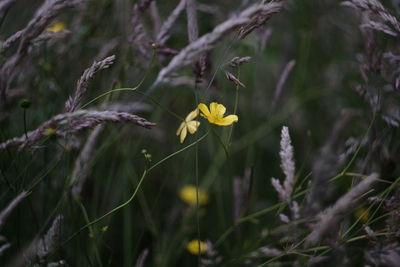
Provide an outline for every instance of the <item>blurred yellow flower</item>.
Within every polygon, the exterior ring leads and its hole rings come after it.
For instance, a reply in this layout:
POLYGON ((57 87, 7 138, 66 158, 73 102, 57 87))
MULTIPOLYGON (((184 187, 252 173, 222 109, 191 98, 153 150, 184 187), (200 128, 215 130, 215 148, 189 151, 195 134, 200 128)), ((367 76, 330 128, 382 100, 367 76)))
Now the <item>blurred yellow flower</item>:
POLYGON ((354 214, 356 218, 361 219, 359 220, 363 222, 363 223, 367 222, 370 217, 370 214, 368 210, 364 208, 358 208, 355 212, 355 214, 354 214))
POLYGON ((48 136, 54 136, 52 135, 56 134, 57 130, 53 128, 46 128, 43 133, 43 135, 48 136))
POLYGON ((177 136, 181 135, 180 136, 180 142, 183 143, 183 142, 186 137, 188 131, 190 132, 188 133, 194 134, 197 130, 200 124, 200 122, 192 119, 197 117, 199 113, 199 111, 197 108, 191 112, 187 115, 185 119, 180 125, 176 133, 177 136))
POLYGON ((62 22, 57 22, 59 23, 56 23, 51 26, 46 28, 46 32, 47 31, 51 32, 56 33, 63 30, 67 29, 67 28, 66 24, 62 22))
MULTIPOLYGON (((187 185, 183 187, 182 187, 179 193, 180 198, 185 202, 188 204, 193 206, 196 205, 197 199, 196 201, 197 195, 197 187, 192 185, 187 185)), ((208 201, 208 195, 204 190, 200 189, 198 189, 198 201, 199 205, 203 205, 207 203, 208 201)))
POLYGON ((186 245, 186 248, 190 253, 195 255, 204 254, 207 250, 207 245, 205 242, 195 239, 191 241, 186 245))
POLYGON ((226 111, 226 107, 221 104, 215 103, 217 102, 213 102, 211 103, 210 104, 210 110, 205 104, 201 103, 198 106, 198 107, 202 113, 201 112, 201 116, 207 119, 210 123, 222 126, 227 126, 233 124, 233 123, 238 121, 238 116, 236 115, 229 115, 225 117, 223 117, 226 111))

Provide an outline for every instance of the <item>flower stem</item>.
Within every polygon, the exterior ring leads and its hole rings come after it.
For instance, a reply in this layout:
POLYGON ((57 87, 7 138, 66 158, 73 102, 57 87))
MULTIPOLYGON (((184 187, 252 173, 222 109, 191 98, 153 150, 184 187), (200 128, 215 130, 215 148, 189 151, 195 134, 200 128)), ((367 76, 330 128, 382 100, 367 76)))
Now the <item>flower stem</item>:
MULTIPOLYGON (((233 114, 236 115, 237 113, 238 102, 239 94, 239 86, 240 85, 236 84, 235 101, 234 109, 233 114)), ((231 144, 231 139, 233 131, 234 125, 235 124, 232 124, 230 129, 228 137, 227 144, 228 150, 231 144)), ((237 77, 240 81, 240 66, 238 66, 237 69, 237 77)))

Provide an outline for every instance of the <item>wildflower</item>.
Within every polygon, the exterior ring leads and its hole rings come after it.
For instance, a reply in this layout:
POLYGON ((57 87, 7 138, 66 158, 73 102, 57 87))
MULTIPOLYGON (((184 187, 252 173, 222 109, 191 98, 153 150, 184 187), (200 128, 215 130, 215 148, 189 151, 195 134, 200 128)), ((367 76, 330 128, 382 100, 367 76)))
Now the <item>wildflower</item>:
POLYGON ((46 136, 52 136, 56 134, 57 130, 53 128, 47 128, 45 129, 43 134, 46 136))
POLYGON ((62 22, 57 22, 59 23, 56 23, 51 26, 46 28, 46 31, 56 33, 66 29, 67 28, 66 24, 62 22))
POLYGON ((182 188, 181 189, 179 193, 180 198, 185 202, 190 205, 196 205, 197 201, 197 194, 198 196, 198 201, 199 205, 203 205, 207 203, 208 201, 208 194, 204 191, 201 189, 199 189, 195 186, 191 185, 187 185, 182 188))
POLYGON ((195 255, 204 254, 207 250, 207 245, 205 242, 195 239, 191 241, 186 245, 186 249, 192 254, 195 255))
POLYGON ((225 117, 223 117, 226 111, 226 107, 221 104, 215 103, 217 102, 213 102, 211 103, 210 104, 210 110, 205 104, 201 103, 198 106, 198 107, 202 113, 201 112, 201 116, 207 119, 210 123, 222 126, 227 126, 233 124, 233 123, 238 121, 238 116, 236 115, 229 115, 225 117))
POLYGON ((199 111, 197 108, 191 112, 187 115, 185 119, 180 125, 176 133, 177 136, 181 135, 180 136, 180 141, 182 144, 185 138, 186 138, 187 132, 188 131, 190 132, 188 133, 194 134, 197 130, 200 124, 200 122, 192 119, 197 117, 199 113, 199 111))

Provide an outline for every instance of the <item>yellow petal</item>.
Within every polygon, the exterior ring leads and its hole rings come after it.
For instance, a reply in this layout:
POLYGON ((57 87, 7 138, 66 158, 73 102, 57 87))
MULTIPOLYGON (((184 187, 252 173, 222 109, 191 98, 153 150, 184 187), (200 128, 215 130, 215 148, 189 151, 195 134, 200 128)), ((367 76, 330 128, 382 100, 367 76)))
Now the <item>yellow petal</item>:
POLYGON ((211 115, 209 110, 207 106, 205 104, 201 103, 198 106, 198 107, 203 114, 202 115, 202 116, 209 117, 211 115))
POLYGON ((228 116, 223 118, 216 121, 215 120, 215 124, 222 126, 227 126, 232 124, 233 123, 238 121, 238 116, 236 115, 230 115, 228 116))
POLYGON ((197 130, 198 126, 199 128, 200 122, 198 121, 191 121, 187 123, 187 128, 190 134, 194 134, 197 130))
POLYGON ((202 205, 207 204, 208 200, 208 196, 207 192, 203 190, 192 185, 187 185, 183 187, 182 187, 179 193, 180 198, 186 203, 194 207, 197 203, 197 193, 198 195, 198 201, 199 205, 202 205))
POLYGON ((62 30, 65 30, 67 28, 66 24, 62 22, 58 22, 47 28, 46 27, 46 31, 47 31, 51 32, 56 33, 62 30))
POLYGON ((185 140, 187 133, 187 128, 186 126, 184 127, 183 128, 180 135, 180 143, 183 143, 184 139, 185 140))
POLYGON ((196 255, 202 254, 206 252, 207 250, 207 243, 204 242, 199 240, 191 240, 186 246, 186 248, 191 254, 196 255))
POLYGON ((190 121, 197 117, 199 113, 199 111, 196 107, 196 109, 189 113, 185 119, 186 122, 190 121))
POLYGON ((181 132, 182 130, 185 125, 185 124, 186 123, 182 122, 179 127, 176 133, 177 137, 181 132))
POLYGON ((223 117, 224 113, 225 115, 226 110, 225 106, 221 105, 223 104, 218 104, 216 108, 216 111, 218 115, 218 117, 223 117))
POLYGON ((210 104, 210 111, 211 115, 215 116, 217 114, 217 110, 218 104, 219 103, 213 102, 211 103, 210 104))

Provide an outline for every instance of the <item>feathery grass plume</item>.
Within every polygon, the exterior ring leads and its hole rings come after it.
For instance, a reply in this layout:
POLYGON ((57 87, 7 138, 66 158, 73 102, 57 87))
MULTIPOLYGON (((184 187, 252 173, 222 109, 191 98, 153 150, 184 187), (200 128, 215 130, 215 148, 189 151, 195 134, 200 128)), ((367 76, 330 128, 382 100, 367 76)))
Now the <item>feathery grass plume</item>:
POLYGON ((26 60, 26 56, 31 43, 36 37, 40 35, 43 31, 51 22, 55 17, 67 9, 74 7, 87 0, 56 0, 52 1, 45 1, 25 28, 10 37, 12 41, 21 40, 16 54, 9 58, 2 66, 0 70, 0 103, 3 104, 6 100, 6 96, 9 83, 12 81, 13 77, 17 74, 15 70, 18 65, 24 60, 26 60), (14 37, 18 35, 18 38, 14 37))
POLYGON ((280 221, 284 223, 289 223, 290 221, 289 217, 286 215, 282 213, 280 213, 279 216, 280 221))
POLYGON ((287 80, 289 75, 293 69, 296 63, 296 61, 294 60, 290 60, 285 66, 280 76, 277 84, 275 90, 272 105, 271 109, 274 110, 281 96, 282 92, 287 80))
MULTIPOLYGON (((400 219, 400 190, 398 187, 397 189, 393 196, 387 200, 386 199, 384 208, 389 214, 385 222, 386 224, 386 228, 388 233, 387 237, 390 242, 398 241, 398 237, 400 236, 400 229, 399 225, 400 219)), ((398 245, 399 245, 400 248, 400 242, 398 245)))
POLYGON ((375 238, 375 232, 368 226, 364 226, 363 229, 364 231, 368 237, 368 238, 373 239, 375 238))
POLYGON ((136 262, 135 267, 143 267, 145 263, 147 257, 149 253, 149 249, 145 248, 140 254, 136 262))
POLYGON ((200 259, 200 267, 213 266, 220 266, 221 261, 223 260, 222 256, 220 256, 218 252, 214 247, 211 241, 210 240, 206 240, 205 244, 207 249, 200 259))
POLYGON ((29 246, 18 255, 14 259, 9 266, 14 266, 18 267, 27 266, 37 257, 39 260, 44 258, 48 255, 52 253, 56 249, 57 249, 60 244, 62 235, 62 230, 64 219, 64 215, 57 215, 54 219, 49 229, 45 235, 39 238, 34 239, 29 246))
POLYGON ((345 215, 353 210, 360 197, 372 188, 373 184, 378 180, 378 174, 374 173, 362 180, 362 181, 352 188, 343 196, 338 200, 336 202, 332 207, 327 209, 323 212, 318 215, 318 222, 312 227, 312 231, 306 238, 305 243, 305 247, 309 247, 315 245, 320 242, 325 235, 329 232, 332 232, 332 229, 335 228, 345 215))
POLYGON ((197 12, 196 8, 197 8, 196 0, 186 0, 186 5, 187 23, 188 39, 190 44, 191 43, 198 39, 199 34, 197 16, 197 12))
POLYGON ((184 48, 171 60, 169 64, 160 71, 156 80, 151 88, 154 88, 161 84, 166 82, 170 77, 173 74, 185 66, 192 64, 198 59, 199 55, 213 48, 213 47, 221 38, 239 27, 253 23, 256 21, 266 21, 267 18, 270 18, 273 14, 277 13, 282 9, 283 3, 279 2, 271 2, 267 3, 260 3, 254 4, 235 16, 216 26, 213 31, 204 35, 184 48))
POLYGON ((367 202, 374 204, 381 205, 383 202, 383 209, 388 215, 381 231, 385 232, 385 236, 376 235, 374 230, 367 226, 363 227, 372 247, 371 249, 364 251, 364 256, 365 260, 368 264, 372 264, 376 266, 395 266, 393 259, 395 258, 399 259, 400 255, 400 245, 398 237, 400 236, 400 230, 399 226, 400 216, 400 191, 398 188, 391 197, 387 199, 383 199, 379 197, 369 197, 367 202))
POLYGON ((51 226, 45 235, 40 239, 36 245, 36 251, 37 255, 40 259, 45 257, 55 249, 59 244, 61 240, 62 232, 62 226, 64 219, 63 215, 58 215, 53 221, 51 226))
POLYGON ((81 103, 82 98, 88 87, 89 80, 92 79, 95 74, 99 71, 107 68, 114 63, 115 57, 115 55, 112 55, 98 62, 94 61, 94 63, 89 68, 85 70, 83 74, 77 83, 77 85, 74 94, 71 96, 69 98, 65 104, 65 110, 68 112, 73 112, 78 109, 81 103))
POLYGON ((108 105, 104 105, 104 107, 98 107, 102 110, 105 110, 122 112, 126 112, 130 113, 135 112, 148 112, 152 110, 152 109, 151 105, 145 103, 139 102, 129 102, 125 103, 117 102, 118 103, 113 103, 108 105))
POLYGON ((300 207, 297 201, 292 201, 290 207, 292 213, 292 217, 294 220, 298 220, 300 217, 300 207))
POLYGON ((19 51, 23 48, 25 50, 31 41, 42 33, 55 17, 64 11, 65 9, 74 7, 83 2, 88 0, 74 0, 70 1, 66 0, 56 0, 52 1, 46 0, 40 8, 36 12, 34 17, 29 21, 27 26, 23 29, 15 33, 11 36, 3 43, 2 48, 2 52, 11 46, 15 41, 21 40, 19 51))
POLYGON ((358 85, 355 89, 358 94, 362 97, 363 97, 365 102, 369 104, 373 112, 378 112, 381 108, 379 103, 380 103, 379 97, 377 94, 373 93, 373 91, 364 86, 358 85))
POLYGON ((276 248, 272 248, 265 246, 263 246, 258 248, 252 252, 248 254, 245 264, 247 266, 255 266, 259 265, 259 261, 260 259, 265 260, 266 257, 269 258, 279 257, 285 254, 285 252, 277 249, 276 248))
POLYGON ((320 212, 326 202, 332 194, 333 186, 329 187, 327 191, 326 185, 327 181, 336 174, 339 167, 342 162, 338 161, 338 158, 341 153, 341 148, 344 141, 344 134, 352 118, 357 114, 353 111, 347 109, 337 121, 334 126, 331 134, 322 148, 315 160, 312 167, 312 172, 311 187, 306 197, 307 204, 305 205, 304 212, 305 216, 311 217, 320 212))
POLYGON ((234 220, 235 222, 239 220, 245 213, 248 206, 249 201, 250 197, 251 183, 252 170, 250 168, 246 168, 243 177, 244 178, 236 177, 233 180, 233 184, 234 206, 234 220))
MULTIPOLYGON (((256 17, 252 20, 248 22, 244 25, 239 28, 238 35, 238 39, 242 40, 243 39, 254 30, 265 24, 271 17, 268 10, 264 11, 262 10, 260 14, 256 15, 256 17)), ((263 0, 261 4, 265 4, 267 0, 263 0)), ((277 0, 278 3, 282 0, 277 0)))
POLYGON ((235 68, 236 68, 241 65, 248 62, 253 58, 249 56, 243 57, 237 57, 237 56, 233 58, 227 63, 230 67, 235 68))
POLYGON ((153 24, 153 31, 155 34, 159 32, 161 27, 161 20, 158 7, 156 1, 152 1, 150 5, 150 13, 153 24))
POLYGON ((257 250, 264 256, 269 257, 276 257, 283 254, 283 252, 282 251, 275 248, 271 248, 264 246, 265 247, 261 247, 257 250))
POLYGON ((294 150, 292 144, 291 146, 291 141, 289 133, 288 127, 284 126, 282 128, 280 145, 281 149, 280 153, 281 163, 281 168, 285 175, 285 179, 282 186, 278 179, 272 178, 271 181, 272 184, 278 194, 279 199, 282 201, 289 201, 296 181, 295 177, 295 173, 294 150))
POLYGON ((259 51, 261 51, 265 50, 266 47, 270 40, 272 33, 272 29, 269 27, 268 26, 265 30, 261 29, 261 30, 258 37, 258 46, 257 46, 259 51))
POLYGON ((48 130, 51 129, 55 130, 54 135, 59 136, 63 136, 68 132, 69 134, 78 132, 90 128, 94 128, 95 126, 104 122, 133 122, 138 125, 147 128, 154 126, 155 124, 148 121, 147 120, 136 115, 124 112, 108 111, 84 110, 78 110, 78 111, 59 114, 53 117, 34 130, 27 133, 27 134, 20 137, 16 137, 8 140, 0 144, 0 151, 12 146, 20 146, 21 149, 31 146, 39 140, 48 136, 48 130))
POLYGON ((11 243, 7 242, 6 243, 1 245, 0 248, 0 256, 2 256, 7 249, 11 247, 11 243))
POLYGON ((186 4, 186 0, 180 0, 180 1, 176 7, 171 13, 167 19, 162 25, 159 32, 157 33, 156 40, 156 44, 158 45, 162 45, 166 43, 170 36, 170 31, 175 22, 181 13, 185 8, 186 4))
POLYGON ((383 94, 380 88, 373 88, 366 85, 358 85, 355 89, 356 91, 364 100, 370 107, 374 113, 378 112, 382 120, 392 127, 398 128, 400 125, 400 107, 398 103, 394 99, 394 95, 389 94, 383 94))
MULTIPOLYGON (((393 29, 397 31, 397 33, 400 33, 400 24, 398 20, 385 9, 381 3, 376 0, 352 0, 348 1, 342 2, 342 5, 347 6, 366 12, 375 14, 381 19, 385 22, 390 24, 393 29)), ((380 22, 376 22, 377 24, 375 26, 369 27, 375 30, 379 30, 389 34, 386 30, 382 30, 388 28, 382 28, 382 26, 378 26, 379 23, 380 22)), ((392 31, 388 31, 392 33, 394 32, 392 31)), ((373 24, 370 25, 374 25, 374 23, 373 24)))
MULTIPOLYGON (((196 0, 186 0, 187 27, 189 44, 197 40, 199 35, 197 15, 197 5, 196 0)), ((204 53, 199 55, 198 59, 194 64, 193 70, 195 74, 196 81, 200 82, 204 72, 206 68, 206 54, 204 53)))
POLYGON ((7 207, 2 210, 0 214, 0 230, 1 230, 8 217, 11 213, 18 205, 28 194, 27 192, 23 191, 14 198, 7 206, 7 207))
POLYGON ((46 31, 41 34, 31 42, 33 47, 37 47, 52 40, 57 40, 65 37, 71 34, 71 31, 70 31, 66 29, 56 32, 46 31))
POLYGON ((1 44, 1 48, 0 52, 3 53, 9 48, 17 41, 19 40, 24 33, 24 30, 19 30, 21 31, 18 31, 11 36, 1 44))
POLYGON ((88 174, 88 170, 90 166, 90 162, 94 157, 94 153, 96 148, 96 144, 98 137, 103 130, 105 125, 97 125, 87 139, 87 140, 79 155, 75 161, 73 172, 72 171, 71 183, 73 186, 71 191, 73 196, 77 198, 81 197, 81 194, 88 174))
POLYGON ((231 73, 227 71, 225 71, 226 78, 230 81, 232 81, 235 85, 240 86, 244 88, 246 88, 246 86, 236 77, 231 73))
POLYGON ((369 21, 365 23, 360 25, 361 27, 383 32, 389 35, 396 37, 398 34, 395 32, 388 26, 382 23, 374 21, 369 21))
POLYGON ((3 0, 0 4, 0 24, 2 23, 10 8, 16 1, 17 0, 3 0))
POLYGON ((134 26, 133 31, 129 38, 132 43, 138 50, 140 54, 144 59, 148 59, 151 57, 150 50, 150 40, 143 24, 141 21, 141 17, 148 8, 153 0, 141 0, 134 5, 132 9, 131 24, 134 26))
POLYGON ((366 265, 363 266, 399 266, 400 256, 400 246, 396 241, 391 243, 385 244, 375 243, 373 248, 370 250, 364 251, 364 257, 366 265))

